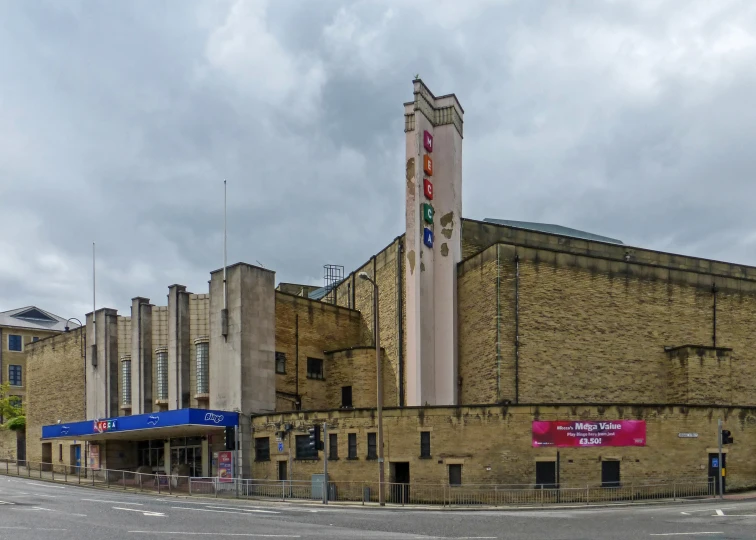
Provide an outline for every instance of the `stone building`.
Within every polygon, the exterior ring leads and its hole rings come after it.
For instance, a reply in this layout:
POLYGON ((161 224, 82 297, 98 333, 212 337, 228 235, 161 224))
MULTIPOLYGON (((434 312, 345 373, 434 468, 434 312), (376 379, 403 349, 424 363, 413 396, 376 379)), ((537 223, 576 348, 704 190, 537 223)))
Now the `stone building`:
MULTIPOLYGON (((27 358, 30 344, 50 336, 62 333, 69 323, 72 327, 79 327, 74 321, 67 322, 65 319, 34 306, 28 306, 0 312, 0 383, 9 383, 11 395, 15 397, 21 405, 27 402, 28 379, 27 358)), ((0 459, 24 459, 25 440, 23 432, 0 431, 0 459)))
POLYGON ((420 80, 414 82, 414 100, 405 105, 406 169, 406 231, 352 272, 318 290, 308 285, 278 284, 273 271, 241 263, 211 272, 209 290, 196 294, 171 284, 166 307, 137 296, 126 316, 106 308, 87 315, 85 329, 40 341, 29 348, 35 366, 29 377, 28 459, 69 465, 77 454, 100 467, 183 472, 198 476, 218 476, 217 454, 232 436, 238 439, 234 474, 252 478, 308 480, 328 462, 332 481, 376 481, 378 468, 376 326, 379 332, 384 411, 384 450, 388 481, 419 484, 614 484, 684 477, 705 480, 722 472, 716 459, 718 418, 736 439, 725 448, 727 485, 733 487, 756 486, 756 404, 756 338, 751 330, 756 317, 756 268, 629 247, 618 240, 554 225, 496 220, 477 221, 461 218, 461 160, 464 111, 454 95, 435 97, 420 80), (309 428, 326 423, 328 430, 325 452, 313 452, 307 445, 309 428), (378 322, 373 305, 377 290, 378 322))

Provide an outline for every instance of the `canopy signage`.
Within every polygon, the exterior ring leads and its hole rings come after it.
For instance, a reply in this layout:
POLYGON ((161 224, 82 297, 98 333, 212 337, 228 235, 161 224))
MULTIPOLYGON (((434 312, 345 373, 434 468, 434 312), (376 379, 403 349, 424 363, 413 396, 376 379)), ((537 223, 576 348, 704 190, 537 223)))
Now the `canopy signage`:
POLYGON ((532 421, 532 447, 609 447, 632 446, 646 446, 646 423, 642 420, 615 420, 611 421, 532 421))
POLYGON ((105 419, 99 419, 44 426, 42 432, 42 439, 65 437, 70 438, 103 436, 113 432, 124 432, 142 430, 153 430, 158 431, 164 428, 184 426, 228 427, 237 425, 239 420, 239 414, 235 412, 187 408, 183 409, 105 419))

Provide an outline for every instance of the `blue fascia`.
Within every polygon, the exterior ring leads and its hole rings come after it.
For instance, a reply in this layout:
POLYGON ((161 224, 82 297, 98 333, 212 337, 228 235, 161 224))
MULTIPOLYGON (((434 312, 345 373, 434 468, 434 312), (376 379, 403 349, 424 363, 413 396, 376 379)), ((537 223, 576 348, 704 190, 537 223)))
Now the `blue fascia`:
POLYGON ((42 427, 42 439, 48 439, 93 436, 124 432, 136 431, 159 430, 160 428, 180 426, 205 426, 214 428, 237 426, 239 421, 239 413, 235 412, 188 408, 182 409, 102 419, 96 419, 76 422, 55 424, 42 427))

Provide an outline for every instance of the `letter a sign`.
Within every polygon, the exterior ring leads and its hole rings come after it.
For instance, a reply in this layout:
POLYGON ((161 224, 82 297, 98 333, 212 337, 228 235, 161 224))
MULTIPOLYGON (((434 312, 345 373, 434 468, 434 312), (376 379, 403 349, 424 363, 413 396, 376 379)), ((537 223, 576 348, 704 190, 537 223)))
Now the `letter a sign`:
POLYGON ((424 130, 423 142, 424 148, 428 153, 432 153, 433 149, 433 136, 426 130, 425 132, 424 130))

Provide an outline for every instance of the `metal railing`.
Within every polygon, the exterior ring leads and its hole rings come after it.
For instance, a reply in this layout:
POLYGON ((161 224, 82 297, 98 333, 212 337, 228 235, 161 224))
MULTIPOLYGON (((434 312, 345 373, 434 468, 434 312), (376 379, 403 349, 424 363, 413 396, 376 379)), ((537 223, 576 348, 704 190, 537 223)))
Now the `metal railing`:
MULTIPOLYGON (((434 505, 443 507, 464 506, 541 506, 559 504, 578 504, 582 505, 710 497, 715 494, 713 480, 697 478, 679 478, 675 479, 645 479, 626 481, 619 486, 583 485, 566 484, 558 487, 547 485, 498 485, 488 484, 470 485, 385 483, 386 504, 394 505, 434 505)), ((323 481, 309 480, 289 480, 283 481, 168 475, 161 473, 141 473, 130 470, 96 469, 59 464, 28 462, 0 461, 0 474, 119 490, 224 498, 248 498, 278 500, 323 501, 323 481)), ((378 482, 348 482, 332 481, 327 484, 329 502, 368 504, 378 503, 378 482)))

